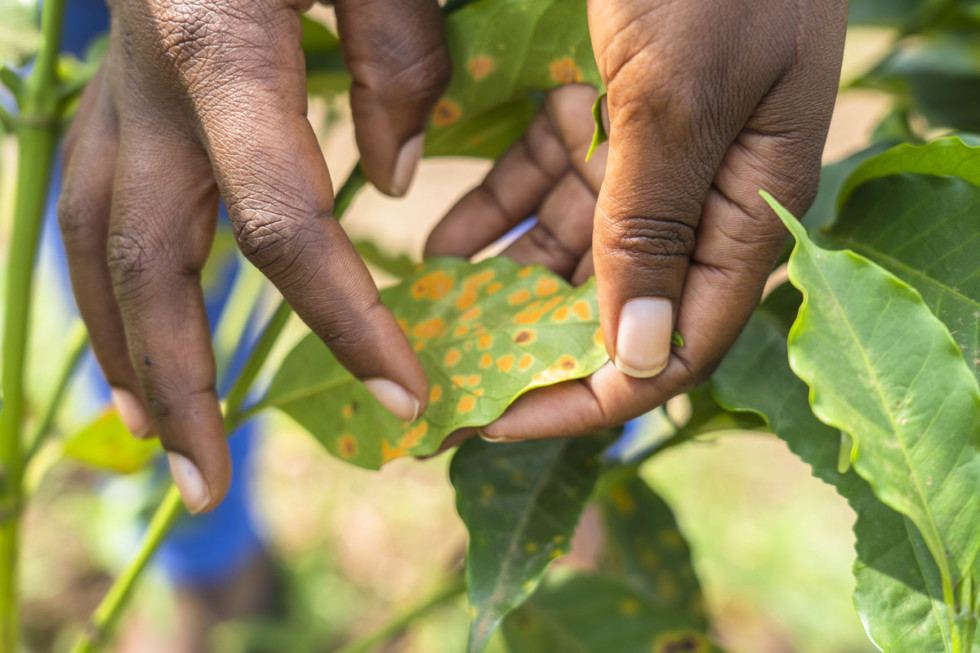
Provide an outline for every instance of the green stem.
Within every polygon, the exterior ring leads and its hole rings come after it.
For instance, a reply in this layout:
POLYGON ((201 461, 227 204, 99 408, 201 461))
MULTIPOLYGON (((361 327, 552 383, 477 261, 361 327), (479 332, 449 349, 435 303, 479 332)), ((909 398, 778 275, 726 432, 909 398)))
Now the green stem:
POLYGON ((42 14, 42 48, 25 83, 14 131, 18 150, 18 157, 14 190, 13 230, 8 258, 2 350, 3 364, 0 380, 4 393, 0 424, 0 512, 8 517, 0 521, 0 650, 14 652, 19 646, 17 565, 19 546, 19 516, 21 507, 23 466, 21 446, 25 401, 24 380, 34 262, 37 250, 60 121, 56 69, 60 48, 65 0, 46 0, 42 14))
MULTIPOLYGON (((154 513, 137 555, 114 581, 108 593, 96 610, 92 618, 72 649, 70 653, 91 653, 99 649, 112 630, 127 604, 137 580, 183 510, 183 505, 176 487, 172 484, 164 500, 154 513)), ((226 432, 231 433, 251 415, 251 411, 243 411, 242 407, 253 385, 292 312, 287 303, 281 301, 264 330, 226 398, 224 410, 224 423, 226 432)), ((358 164, 336 195, 335 214, 339 220, 349 206, 354 196, 367 182, 358 164)))
POLYGON ((30 462, 40 449, 50 434, 54 420, 65 396, 72 377, 88 348, 88 338, 84 323, 78 321, 69 332, 68 338, 69 344, 67 354, 55 385, 55 389, 42 413, 42 418, 34 432, 33 436, 28 440, 28 449, 23 458, 24 467, 30 462))
POLYGON ((430 597, 418 605, 398 615, 375 631, 360 639, 339 649, 334 653, 370 653, 405 630, 413 623, 435 609, 455 599, 464 593, 467 588, 462 574, 457 574, 448 578, 444 584, 437 588, 430 597))

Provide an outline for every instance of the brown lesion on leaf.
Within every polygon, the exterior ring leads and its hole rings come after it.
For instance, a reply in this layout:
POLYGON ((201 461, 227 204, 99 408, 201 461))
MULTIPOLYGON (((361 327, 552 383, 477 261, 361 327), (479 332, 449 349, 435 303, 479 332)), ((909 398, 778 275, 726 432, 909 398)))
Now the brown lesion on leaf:
POLYGON ((491 57, 484 55, 477 55, 470 59, 467 64, 468 71, 475 80, 481 80, 491 73, 495 67, 495 62, 491 57))
POLYGON ((434 124, 438 127, 444 127, 454 123, 460 118, 462 112, 460 106, 453 101, 443 98, 438 101, 433 111, 432 119, 434 124))
POLYGON ((341 454, 345 458, 352 458, 357 452, 357 443, 355 438, 349 434, 345 434, 340 437, 338 444, 341 454))
POLYGON ((708 653, 710 646, 704 637, 699 633, 692 631, 675 631, 662 634, 655 641, 652 650, 653 653, 708 653))
POLYGON ((552 62, 549 67, 550 74, 553 80, 560 84, 567 84, 580 82, 582 78, 581 70, 579 68, 571 57, 565 57, 552 62))

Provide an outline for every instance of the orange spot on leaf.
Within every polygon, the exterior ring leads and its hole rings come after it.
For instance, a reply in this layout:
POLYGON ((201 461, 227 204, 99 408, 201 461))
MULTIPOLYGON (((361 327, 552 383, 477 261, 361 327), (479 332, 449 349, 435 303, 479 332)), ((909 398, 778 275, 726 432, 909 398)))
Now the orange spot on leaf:
POLYGON ((483 55, 479 55, 470 59, 467 64, 467 68, 474 79, 479 80, 485 77, 493 71, 494 67, 494 61, 491 57, 483 55))
POLYGON ((477 341, 478 346, 482 349, 487 349, 492 345, 493 341, 493 337, 489 334, 484 334, 479 337, 477 341))
POLYGON ((572 311, 583 321, 591 319, 591 310, 589 304, 582 300, 578 300, 572 306, 572 311))
POLYGON ((559 84, 566 84, 580 82, 582 78, 581 71, 570 56, 553 61, 550 65, 549 70, 552 78, 559 84))
POLYGON ((432 318, 416 325, 413 329, 413 336, 422 339, 430 339, 436 336, 444 326, 443 320, 439 318, 432 318))
POLYGON ((445 357, 444 362, 445 366, 452 366, 458 363, 461 359, 461 355, 458 349, 453 348, 448 351, 445 357))
POLYGON ((507 354, 497 359, 497 365, 503 372, 508 372, 512 369, 515 359, 514 355, 507 354))
POLYGON ((447 99, 443 98, 438 101, 433 111, 432 119, 434 124, 438 127, 445 127, 457 121, 461 115, 461 109, 459 105, 447 99))
POLYGON ((520 289, 511 294, 508 299, 509 305, 516 305, 521 304, 527 302, 530 298, 530 292, 526 289, 520 289))
POLYGON ((466 382, 470 387, 474 387, 480 383, 481 377, 477 375, 471 375, 467 378, 466 382))
POLYGON ((433 385, 430 391, 430 403, 438 402, 442 395, 442 389, 440 385, 433 385))
POLYGON ((558 284, 554 279, 547 277, 541 277, 537 282, 535 286, 535 292, 540 298, 555 293, 559 288, 558 284))
POLYGON ((479 306, 475 306, 466 311, 461 315, 461 319, 469 321, 475 319, 480 316, 482 312, 479 306))
POLYGON ((357 443, 355 438, 349 434, 345 434, 340 437, 338 444, 342 456, 346 458, 351 458, 357 453, 357 443))
POLYGON ((493 362, 493 358, 488 354, 484 354, 481 358, 479 362, 481 368, 486 369, 490 367, 493 362))
POLYGON ((454 331, 454 335, 458 337, 465 336, 469 329, 468 325, 458 325, 454 331))
POLYGON ((400 447, 392 447, 386 441, 382 441, 382 460, 384 464, 394 459, 406 456, 408 454, 400 447))
POLYGON ((514 338, 514 342, 518 344, 528 344, 534 340, 535 334, 533 331, 526 329, 522 329, 515 334, 514 338))
POLYGON ((569 312, 568 307, 562 306, 555 311, 553 315, 553 319, 557 321, 563 321, 568 318, 569 312))
POLYGON ((502 288, 502 284, 499 282, 494 282, 487 287, 486 292, 488 294, 494 294, 502 288))
POLYGON ((475 399, 471 396, 464 396, 459 402, 457 406, 458 412, 463 413, 468 412, 474 408, 475 404, 475 399))
POLYGON ((533 365, 534 359, 530 354, 525 353, 521 357, 518 362, 518 369, 522 371, 526 370, 533 365))

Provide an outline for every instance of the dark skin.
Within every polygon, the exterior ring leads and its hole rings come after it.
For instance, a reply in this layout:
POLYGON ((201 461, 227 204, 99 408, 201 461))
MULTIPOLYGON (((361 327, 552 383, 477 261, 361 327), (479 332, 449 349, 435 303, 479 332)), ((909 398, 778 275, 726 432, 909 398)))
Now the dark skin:
MULTIPOLYGON (((608 88, 609 144, 590 164, 581 163, 592 122, 582 111, 590 91, 572 89, 532 126, 524 142, 498 163, 482 187, 459 203, 432 235, 426 253, 471 255, 535 211, 542 221, 507 252, 519 260, 542 262, 576 281, 597 273, 603 335, 613 361, 590 378, 529 393, 482 432, 487 438, 516 439, 584 434, 637 416, 704 380, 733 342, 755 305, 786 233, 756 192, 763 187, 799 215, 816 191, 820 156, 836 92, 846 16, 846 0, 592 0, 587 7, 598 66, 608 88), (669 349, 670 329, 682 332, 686 347, 669 349)), ((66 146, 66 184, 59 209, 76 299, 122 416, 134 434, 159 434, 187 506, 197 513, 217 506, 227 489, 231 471, 214 383, 215 370, 198 278, 213 237, 217 198, 225 200, 238 243, 249 260, 263 270, 302 318, 391 411, 407 420, 424 410, 429 389, 421 366, 334 218, 331 179, 308 121, 298 16, 308 5, 284 0, 114 0, 110 49, 102 70, 86 92, 66 146)), ((369 180, 394 196, 406 191, 421 150, 420 132, 447 81, 448 65, 438 6, 434 0, 335 1, 346 60, 354 79, 351 99, 359 149, 369 180)))

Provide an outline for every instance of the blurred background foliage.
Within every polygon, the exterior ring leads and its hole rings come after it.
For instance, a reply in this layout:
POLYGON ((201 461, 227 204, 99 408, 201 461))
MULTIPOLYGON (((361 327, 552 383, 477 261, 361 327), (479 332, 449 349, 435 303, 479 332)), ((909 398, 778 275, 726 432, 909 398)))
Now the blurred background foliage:
MULTIPOLYGON (((426 461, 399 460, 376 474, 338 462, 286 418, 267 419, 256 466, 255 503, 278 575, 277 611, 269 620, 223 624, 211 632, 212 651, 334 651, 421 602, 462 566, 466 533, 454 510, 446 455, 426 461)), ((644 464, 641 475, 671 507, 688 544, 717 640, 729 650, 756 653, 861 653, 873 650, 852 607, 853 513, 832 488, 817 480, 780 440, 763 432, 732 429, 674 447, 644 464)), ((816 221, 833 206, 833 189, 857 162, 886 143, 923 139, 951 130, 980 130, 980 0, 854 0, 840 95, 825 156, 826 168, 823 192, 807 219, 816 221)), ((25 518, 24 611, 27 641, 35 651, 63 651, 133 549, 144 513, 157 502, 165 478, 153 467, 126 476, 110 475, 77 462, 62 464, 63 446, 45 448, 30 470, 29 486, 37 493, 25 518)), ((418 260, 426 233, 441 214, 490 168, 487 160, 441 158, 426 161, 408 198, 393 201, 369 189, 356 198, 345 225, 354 240, 369 242, 380 284, 392 280, 383 270, 395 254, 418 260)), ((344 97, 346 76, 338 65, 329 9, 314 10, 304 43, 309 55, 312 119, 338 180, 357 158, 344 97)), ((116 650, 144 653, 174 650, 173 628, 181 613, 180 592, 155 573, 142 584, 116 650)), ((71 299, 54 264, 49 229, 41 263, 33 360, 57 360, 70 349, 71 299)), ((456 653, 465 639, 470 613, 464 596, 458 596, 376 650, 394 653, 456 653)), ((536 101, 515 91, 501 106, 481 106, 488 139, 474 144, 473 155, 492 155, 523 130, 536 101)), ((18 61, 36 46, 31 3, 0 0, 0 56, 18 61)), ((75 433, 100 414, 83 379, 74 384, 56 425, 63 434, 75 433)), ((590 508, 565 566, 588 568, 595 565, 595 536, 601 516, 590 508)), ((32 366, 34 396, 46 396, 57 370, 42 364, 32 366)), ((9 177, 0 175, 0 215, 9 216, 9 177)), ((281 357, 304 331, 295 322, 278 350, 281 357)), ((0 136, 0 172, 10 166, 11 144, 0 136)), ((639 428, 656 431, 658 416, 642 421, 639 428)), ((452 133, 430 139, 430 153, 439 154, 439 141, 452 133)), ((498 636, 488 650, 501 653, 507 646, 498 636)), ((0 239, 9 235, 9 219, 3 219, 0 239)), ((107 446, 127 447, 125 436, 107 446)))

